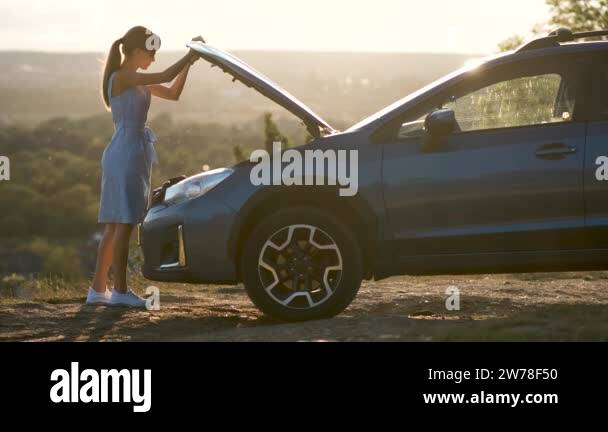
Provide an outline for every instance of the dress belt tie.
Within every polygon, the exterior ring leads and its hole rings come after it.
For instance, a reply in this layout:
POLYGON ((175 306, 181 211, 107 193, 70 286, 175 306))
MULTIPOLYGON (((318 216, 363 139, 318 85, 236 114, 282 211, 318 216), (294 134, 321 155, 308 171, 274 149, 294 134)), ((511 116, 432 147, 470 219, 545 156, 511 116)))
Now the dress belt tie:
POLYGON ((146 125, 143 130, 144 133, 146 157, 151 164, 158 164, 158 160, 157 153, 155 147, 155 143, 157 142, 157 138, 155 134, 151 128, 146 125))
POLYGON ((123 129, 124 130, 132 129, 137 130, 143 134, 144 142, 144 150, 146 161, 149 165, 158 164, 158 158, 155 146, 157 139, 156 135, 150 127, 146 125, 142 128, 143 127, 135 127, 127 125, 119 125, 116 129, 116 131, 123 129))

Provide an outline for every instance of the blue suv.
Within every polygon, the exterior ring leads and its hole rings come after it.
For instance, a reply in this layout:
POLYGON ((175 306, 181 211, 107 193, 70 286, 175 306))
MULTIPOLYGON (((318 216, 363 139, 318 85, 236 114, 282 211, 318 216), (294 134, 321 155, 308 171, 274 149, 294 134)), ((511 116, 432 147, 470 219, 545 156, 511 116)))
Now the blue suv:
POLYGON ((568 43, 579 39, 608 35, 608 31, 577 33, 561 29, 508 53, 497 55, 455 72, 410 95, 344 131, 337 131, 301 102, 236 57, 198 41, 188 44, 205 60, 287 109, 301 120, 314 140, 294 150, 357 151, 358 191, 352 196, 342 196, 335 181, 320 185, 254 185, 251 174, 255 166, 250 160, 231 167, 202 173, 176 183, 170 181, 156 193, 139 233, 144 256, 143 275, 150 280, 198 283, 242 283, 253 302, 265 313, 288 321, 327 318, 342 312, 353 300, 363 279, 380 279, 395 275, 495 273, 607 269, 608 253, 608 41, 568 43))

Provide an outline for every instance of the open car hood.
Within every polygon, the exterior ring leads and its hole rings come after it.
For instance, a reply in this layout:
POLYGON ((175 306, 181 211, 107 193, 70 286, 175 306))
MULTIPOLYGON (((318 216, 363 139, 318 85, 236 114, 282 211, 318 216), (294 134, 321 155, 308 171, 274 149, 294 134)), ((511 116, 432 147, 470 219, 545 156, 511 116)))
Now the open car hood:
POLYGON ((253 88, 266 97, 280 105, 302 120, 306 126, 310 134, 316 138, 333 133, 335 130, 326 122, 303 103, 256 70, 234 56, 228 53, 213 47, 205 43, 196 41, 188 43, 187 46, 197 52, 199 56, 210 63, 219 67, 225 72, 233 76, 233 81, 238 80, 242 82, 249 87, 253 88))

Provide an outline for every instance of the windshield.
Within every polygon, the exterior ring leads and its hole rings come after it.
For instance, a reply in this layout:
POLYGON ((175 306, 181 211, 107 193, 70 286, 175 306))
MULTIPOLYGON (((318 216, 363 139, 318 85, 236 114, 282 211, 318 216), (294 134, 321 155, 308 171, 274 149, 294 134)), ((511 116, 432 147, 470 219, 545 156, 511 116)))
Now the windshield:
POLYGON ((431 90, 435 87, 439 86, 457 77, 475 69, 490 60, 510 54, 508 52, 489 57, 476 59, 469 62, 459 69, 447 75, 442 77, 409 95, 397 101, 383 109, 357 123, 346 130, 348 132, 360 129, 365 127, 382 117, 399 108, 403 105, 410 102, 431 90))

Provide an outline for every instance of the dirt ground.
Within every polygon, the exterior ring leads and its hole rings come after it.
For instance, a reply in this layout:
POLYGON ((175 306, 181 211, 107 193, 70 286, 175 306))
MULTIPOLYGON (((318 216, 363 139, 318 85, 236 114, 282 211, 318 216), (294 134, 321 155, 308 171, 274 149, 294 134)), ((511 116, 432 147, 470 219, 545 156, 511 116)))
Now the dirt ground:
MULTIPOLYGON (((160 289, 161 311, 151 311, 83 305, 86 287, 72 294, 42 299, 0 299, 0 340, 5 341, 381 341, 542 340, 608 341, 608 272, 578 273, 421 277, 397 277, 377 282, 365 282, 353 304, 341 315, 329 320, 301 323, 281 323, 262 315, 250 302, 241 286, 188 285, 155 283, 160 289), (460 311, 446 310, 446 289, 454 285, 460 292, 460 311)), ((138 278, 132 285, 142 294, 145 287, 153 284, 138 278)))

